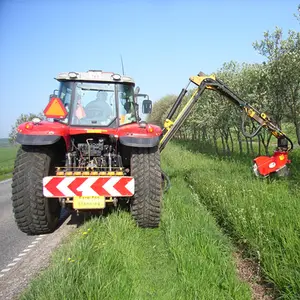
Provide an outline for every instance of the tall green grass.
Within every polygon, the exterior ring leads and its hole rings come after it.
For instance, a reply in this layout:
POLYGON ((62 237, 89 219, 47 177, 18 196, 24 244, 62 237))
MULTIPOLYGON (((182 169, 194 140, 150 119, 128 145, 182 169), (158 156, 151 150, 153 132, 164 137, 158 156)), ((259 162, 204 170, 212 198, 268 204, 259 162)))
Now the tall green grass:
POLYGON ((18 148, 18 146, 12 146, 10 147, 0 147, 0 180, 3 179, 7 178, 5 177, 10 177, 14 167, 14 162, 18 148))
MULTIPOLYGON (((232 254, 233 248, 226 236, 222 233, 214 220, 199 200, 197 195, 192 193, 187 183, 179 176, 172 174, 172 189, 164 196, 164 206, 161 225, 159 229, 143 229, 137 228, 130 215, 126 212, 115 212, 102 219, 95 219, 81 227, 54 255, 50 267, 34 280, 27 291, 22 295, 20 299, 73 299, 128 299, 132 300, 151 299, 171 300, 178 299, 239 299, 243 300, 251 298, 249 287, 237 278, 236 269, 232 254)), ((172 171, 167 167, 167 171, 172 171)))
MULTIPOLYGON (((188 149, 195 149, 195 145, 190 146, 187 142, 185 146, 173 145, 167 148, 163 156, 166 163, 171 169, 170 176, 181 176, 186 182, 192 186, 203 204, 213 213, 217 220, 234 239, 238 243, 248 250, 248 254, 258 260, 268 281, 275 284, 283 299, 300 299, 300 221, 299 217, 300 209, 300 190, 296 175, 290 179, 273 180, 269 179, 263 180, 254 177, 251 170, 252 164, 250 158, 247 162, 242 158, 229 159, 214 157, 206 154, 196 153, 188 149)), ((297 162, 297 152, 294 156, 297 162)))

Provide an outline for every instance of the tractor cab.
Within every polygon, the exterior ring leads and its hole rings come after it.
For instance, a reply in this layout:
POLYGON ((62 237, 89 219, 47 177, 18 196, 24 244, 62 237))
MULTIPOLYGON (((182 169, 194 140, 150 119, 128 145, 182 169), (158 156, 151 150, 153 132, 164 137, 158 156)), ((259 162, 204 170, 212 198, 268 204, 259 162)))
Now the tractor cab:
POLYGON ((16 160, 13 182, 12 200, 17 224, 21 231, 30 234, 39 234, 52 232, 57 226, 62 208, 72 209, 83 213, 93 211, 101 213, 106 206, 112 205, 117 206, 119 201, 130 208, 133 217, 140 227, 158 227, 160 219, 161 185, 159 142, 162 131, 160 127, 142 121, 141 116, 151 112, 152 104, 147 94, 140 94, 132 78, 109 72, 92 70, 87 72, 74 72, 60 73, 56 79, 59 83, 59 88, 52 94, 43 114, 49 120, 34 119, 19 126, 16 141, 21 144, 16 160), (142 106, 138 105, 139 99, 143 99, 142 106))
POLYGON ((54 95, 50 95, 50 101, 57 101, 62 107, 55 117, 52 112, 49 114, 49 103, 44 112, 46 116, 67 124, 71 126, 98 127, 106 127, 115 128, 124 125, 140 121, 138 100, 141 96, 147 99, 143 101, 142 113, 151 113, 152 103, 148 96, 144 94, 138 95, 139 88, 135 89, 135 84, 132 78, 109 72, 93 71, 79 73, 75 72, 64 73, 60 73, 56 79, 59 81, 59 88, 54 95))

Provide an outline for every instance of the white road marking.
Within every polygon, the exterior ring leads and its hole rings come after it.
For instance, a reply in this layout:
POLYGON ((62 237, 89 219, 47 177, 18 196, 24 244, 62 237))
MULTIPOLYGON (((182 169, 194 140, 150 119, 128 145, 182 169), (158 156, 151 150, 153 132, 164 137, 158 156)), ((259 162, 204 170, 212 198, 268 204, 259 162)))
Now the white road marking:
POLYGON ((26 255, 28 253, 21 253, 17 256, 21 257, 26 255))
POLYGON ((13 261, 17 261, 21 260, 21 257, 16 257, 18 258, 13 259, 13 261))
MULTIPOLYGON (((43 238, 43 237, 47 235, 44 234, 41 234, 25 249, 17 256, 19 257, 14 258, 12 262, 8 264, 6 268, 0 271, 0 273, 6 273, 12 269, 10 268, 12 267, 16 265, 23 257, 27 255, 28 252, 32 250, 32 248, 36 246, 43 238)), ((10 181, 12 179, 8 179, 10 180, 1 181, 0 182, 1 183, 10 181)), ((0 274, 0 278, 4 276, 4 274, 0 274)))
POLYGON ((5 268, 7 269, 2 269, 1 272, 3 273, 7 272, 12 268, 5 268))
POLYGON ((13 262, 15 263, 11 263, 7 265, 7 267, 11 267, 17 264, 17 262, 13 262))

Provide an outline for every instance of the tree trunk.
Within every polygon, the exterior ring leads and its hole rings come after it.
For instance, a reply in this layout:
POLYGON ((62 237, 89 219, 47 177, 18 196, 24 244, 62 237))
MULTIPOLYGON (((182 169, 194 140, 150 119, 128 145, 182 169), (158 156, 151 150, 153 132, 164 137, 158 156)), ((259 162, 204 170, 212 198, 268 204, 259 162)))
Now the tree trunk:
POLYGON ((224 140, 225 138, 226 151, 226 155, 230 156, 231 154, 231 152, 229 144, 229 134, 228 133, 226 134, 224 140))
POLYGON ((272 135, 270 133, 267 140, 266 150, 266 154, 269 155, 269 147, 272 135))
POLYGON ((229 137, 228 132, 228 128, 226 129, 222 128, 224 129, 219 129, 220 135, 221 133, 221 138, 223 149, 223 154, 227 156, 228 155, 230 155, 231 151, 230 153, 229 141, 228 143, 229 137))
POLYGON ((237 136, 239 148, 239 153, 242 154, 243 153, 243 149, 241 135, 241 133, 238 129, 237 134, 237 136))
POLYGON ((193 128, 193 135, 192 139, 195 141, 197 138, 197 131, 195 125, 193 128))
POLYGON ((262 143, 264 147, 265 154, 268 155, 269 155, 269 146, 272 135, 270 134, 269 133, 266 139, 264 135, 262 135, 260 136, 262 143))
POLYGON ((253 144, 253 140, 254 139, 250 138, 250 147, 251 155, 255 154, 254 153, 253 144))
POLYGON ((261 136, 259 133, 257 137, 258 137, 258 156, 262 155, 261 154, 261 136))
POLYGON ((226 148, 223 135, 221 134, 222 149, 222 154, 225 155, 226 155, 226 148))
POLYGON ((300 146, 300 123, 296 122, 294 122, 296 133, 297 141, 300 146))
POLYGON ((249 142, 248 138, 245 138, 246 144, 247 153, 249 156, 250 153, 249 142))
POLYGON ((230 152, 233 153, 234 149, 234 144, 232 135, 230 129, 228 129, 228 131, 231 147, 230 152))
POLYGON ((207 130, 205 126, 201 128, 202 134, 202 138, 201 138, 203 142, 207 140, 207 130))
POLYGON ((216 131, 214 128, 213 133, 213 141, 215 148, 216 153, 219 154, 218 146, 217 141, 216 131))

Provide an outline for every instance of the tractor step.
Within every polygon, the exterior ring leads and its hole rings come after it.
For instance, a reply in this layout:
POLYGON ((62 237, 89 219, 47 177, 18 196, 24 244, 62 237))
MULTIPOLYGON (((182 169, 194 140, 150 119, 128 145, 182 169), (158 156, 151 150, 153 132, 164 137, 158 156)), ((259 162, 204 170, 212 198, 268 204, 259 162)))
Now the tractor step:
POLYGON ((130 197, 134 195, 134 178, 129 176, 50 176, 43 178, 43 195, 46 197, 51 198, 80 197, 85 196, 89 197, 92 196, 115 197, 130 197))

